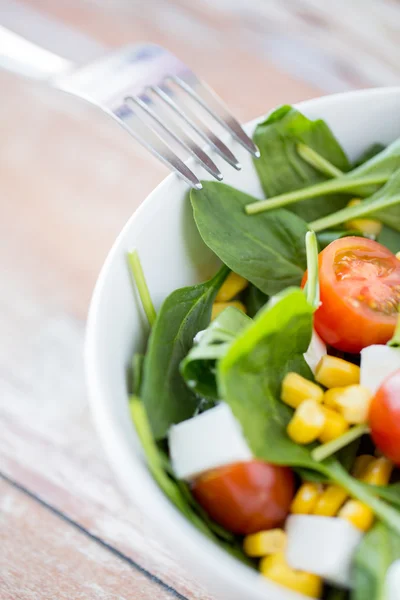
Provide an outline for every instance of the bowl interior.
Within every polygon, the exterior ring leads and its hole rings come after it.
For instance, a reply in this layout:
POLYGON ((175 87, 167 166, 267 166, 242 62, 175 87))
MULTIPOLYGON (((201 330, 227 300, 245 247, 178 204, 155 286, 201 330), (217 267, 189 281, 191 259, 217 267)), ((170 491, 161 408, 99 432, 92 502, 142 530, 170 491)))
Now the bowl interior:
MULTIPOLYGON (((127 371, 133 352, 143 350, 148 330, 141 306, 133 289, 126 263, 126 252, 137 248, 156 309, 172 290, 206 279, 215 272, 217 261, 201 240, 195 227, 187 194, 187 186, 172 174, 154 190, 129 221, 116 241, 100 274, 91 305, 87 330, 86 359, 89 392, 96 423, 113 468, 126 491, 152 518, 171 548, 184 557, 187 564, 220 598, 255 600, 288 600, 302 597, 260 579, 255 573, 240 564, 201 535, 175 511, 156 486, 146 468, 128 412, 126 384, 127 371)), ((350 157, 354 159, 369 145, 376 142, 388 143, 400 136, 400 87, 355 92, 322 98, 299 104, 298 108, 311 118, 322 118, 326 120, 350 157)), ((225 176, 225 182, 257 197, 263 196, 250 156, 236 143, 229 143, 244 167, 237 173, 213 154, 213 158, 225 176)), ((247 132, 251 134, 258 120, 246 125, 247 132)), ((207 179, 205 173, 190 164, 199 177, 207 179)))

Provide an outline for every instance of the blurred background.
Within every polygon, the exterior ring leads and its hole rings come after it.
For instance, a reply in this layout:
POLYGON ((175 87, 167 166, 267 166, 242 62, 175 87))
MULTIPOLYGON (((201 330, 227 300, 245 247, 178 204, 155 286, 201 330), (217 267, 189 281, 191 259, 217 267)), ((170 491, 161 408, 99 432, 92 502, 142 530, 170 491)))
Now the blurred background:
POLYGON ((96 109, 49 86, 48 79, 61 71, 71 71, 122 45, 155 41, 178 55, 217 91, 238 118, 244 122, 282 103, 290 103, 320 95, 366 87, 400 85, 400 2, 393 0, 179 0, 0 0, 0 474, 0 599, 63 598, 208 599, 207 594, 169 557, 168 549, 161 548, 150 524, 123 498, 116 487, 92 425, 86 401, 82 357, 86 315, 93 286, 106 253, 126 220, 168 171, 96 109), (36 46, 16 44, 7 29, 54 54, 38 53, 36 46))

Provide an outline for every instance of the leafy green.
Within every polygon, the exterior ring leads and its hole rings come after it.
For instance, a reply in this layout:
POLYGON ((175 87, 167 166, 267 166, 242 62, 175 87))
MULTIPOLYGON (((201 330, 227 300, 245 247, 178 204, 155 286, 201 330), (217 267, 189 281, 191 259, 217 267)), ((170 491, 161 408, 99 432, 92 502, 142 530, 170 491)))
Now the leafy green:
POLYGON ((323 600, 348 600, 349 598, 349 591, 347 589, 328 587, 323 597, 323 600))
POLYGON ((313 310, 300 289, 290 288, 271 300, 256 317, 253 323, 233 341, 227 353, 218 363, 217 378, 220 398, 229 404, 241 427, 254 456, 270 462, 318 472, 346 489, 350 495, 365 503, 384 521, 400 533, 400 513, 377 497, 373 492, 351 476, 337 459, 331 458, 318 462, 313 459, 311 452, 314 446, 301 446, 292 441, 286 433, 286 427, 294 412, 279 399, 281 382, 287 372, 294 371, 307 377, 312 377, 303 357, 311 339, 313 310))
MULTIPOLYGON (((276 110, 262 123, 257 126, 253 138, 260 151, 261 155, 254 163, 264 191, 267 197, 271 197, 325 181, 326 177, 302 158, 298 151, 298 143, 303 144, 343 171, 347 171, 350 167, 345 153, 325 122, 321 120, 312 121, 290 106, 282 106, 276 110)), ((345 206, 347 202, 346 196, 339 195, 327 197, 321 197, 318 202, 306 201, 300 205, 292 205, 291 210, 303 218, 309 220, 313 220, 329 214, 345 206)))
POLYGON ((241 311, 233 307, 228 307, 213 321, 209 325, 202 335, 199 342, 195 344, 181 364, 180 369, 181 373, 190 389, 205 398, 213 400, 218 400, 218 394, 215 373, 215 367, 216 361, 224 356, 230 344, 235 339, 236 335, 252 322, 251 318, 246 315, 241 311))
MULTIPOLYGON (((375 156, 365 163, 340 177, 335 178, 319 183, 275 196, 266 200, 258 201, 246 206, 246 213, 253 214, 295 204, 301 201, 313 199, 316 205, 322 205, 321 196, 340 193, 355 194, 359 196, 369 196, 377 192, 382 185, 387 182, 394 173, 400 169, 400 137, 379 154, 375 156), (316 202, 316 198, 321 199, 316 202)), ((329 212, 335 212, 335 208, 329 212)))
POLYGON ((287 372, 295 371, 311 379, 311 373, 303 357, 311 341, 313 310, 300 289, 291 288, 269 302, 263 311, 257 315, 253 324, 238 336, 218 365, 217 377, 221 398, 227 402, 242 426, 244 434, 255 456, 278 464, 314 468, 315 464, 310 455, 309 449, 298 445, 287 436, 286 427, 292 415, 292 410, 279 400, 281 381, 287 372))
POLYGON ((395 229, 400 231, 400 168, 392 176, 383 187, 382 187, 371 196, 359 204, 340 210, 333 214, 313 222, 309 224, 311 229, 318 232, 328 228, 334 227, 349 220, 357 218, 371 215, 385 223, 390 222, 390 226, 395 229))
POLYGON ((388 569, 392 562, 400 558, 400 536, 390 526, 378 521, 364 537, 357 550, 353 566, 353 590, 351 596, 351 600, 386 600, 385 585, 386 574, 388 569))
POLYGON ((302 143, 298 143, 296 147, 298 153, 301 158, 315 169, 321 173, 326 175, 329 177, 337 177, 343 175, 343 171, 334 166, 331 162, 327 160, 323 157, 317 152, 308 146, 302 143))
POLYGON ((386 225, 384 225, 381 232, 377 237, 377 241, 389 249, 393 253, 395 254, 400 251, 400 232, 386 225))
POLYGON ((375 486, 367 484, 364 484, 365 486, 370 492, 379 497, 400 510, 400 483, 394 483, 384 486, 375 486))
POLYGON ((267 301, 269 297, 251 283, 247 288, 244 293, 244 302, 247 310, 247 314, 252 318, 263 308, 267 301))
POLYGON ((128 261, 132 276, 136 284, 142 304, 150 326, 152 326, 156 319, 156 313, 144 275, 140 260, 136 249, 127 255, 128 261))
POLYGON ((179 371, 180 363, 186 356, 192 346, 194 337, 198 331, 206 328, 210 321, 212 305, 219 289, 229 271, 224 265, 215 277, 207 282, 173 291, 163 303, 151 332, 144 367, 141 393, 154 436, 157 440, 163 438, 171 425, 191 417, 198 407, 199 399, 186 385, 179 371))
POLYGON ((272 295, 291 285, 299 284, 306 268, 306 254, 304 240, 308 229, 306 223, 295 215, 287 211, 276 211, 263 215, 256 219, 248 219, 244 211, 244 206, 255 198, 222 183, 203 181, 203 190, 192 190, 190 196, 193 208, 195 222, 204 241, 230 269, 244 277, 266 294, 272 295))
MULTIPOLYGON (((387 343, 388 346, 395 348, 399 348, 400 346, 400 312, 397 318, 397 321, 394 333, 392 337, 387 343)), ((400 311, 400 305, 397 310, 400 311)))
POLYGON ((243 552, 239 541, 233 536, 211 520, 195 501, 186 485, 182 482, 177 481, 171 474, 169 462, 157 445, 154 439, 144 405, 138 397, 132 396, 130 400, 130 411, 146 460, 149 470, 162 491, 176 508, 198 529, 205 535, 228 552, 249 566, 255 565, 243 552))
POLYGON ((358 439, 363 435, 369 432, 368 426, 364 424, 354 426, 337 438, 334 439, 319 446, 311 452, 313 459, 319 462, 336 453, 346 447, 353 442, 358 439))

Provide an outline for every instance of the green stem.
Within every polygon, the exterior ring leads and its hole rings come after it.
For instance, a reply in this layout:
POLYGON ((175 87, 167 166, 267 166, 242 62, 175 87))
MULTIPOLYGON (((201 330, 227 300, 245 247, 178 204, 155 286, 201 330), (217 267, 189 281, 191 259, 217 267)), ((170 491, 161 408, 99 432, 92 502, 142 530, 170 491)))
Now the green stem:
POLYGON ((366 177, 362 177, 358 179, 352 179, 347 175, 297 190, 279 195, 272 198, 255 202, 245 206, 246 213, 251 215, 289 205, 304 200, 338 192, 350 192, 355 188, 372 185, 380 185, 385 183, 388 179, 388 175, 378 175, 366 177))
MULTIPOLYGON (((400 315, 399 313, 397 320, 396 327, 393 336, 387 343, 388 346, 398 348, 400 345, 400 315)), ((400 314, 400 304, 398 307, 398 311, 400 314)))
POLYGON ((332 177, 339 177, 345 174, 341 170, 334 166, 333 164, 307 145, 302 143, 298 143, 296 148, 299 155, 302 159, 315 169, 325 175, 332 177))
POLYGON ((150 325, 152 327, 156 319, 156 313, 145 278, 137 250, 135 250, 127 254, 128 261, 132 275, 136 284, 143 307, 150 325))
POLYGON ((400 534, 400 515, 399 511, 377 497, 365 486, 360 482, 349 474, 339 463, 335 462, 326 465, 328 477, 337 484, 341 486, 353 497, 359 500, 369 506, 376 516, 388 525, 388 527, 400 534))
POLYGON ((319 284, 318 259, 318 248, 317 237, 313 231, 307 232, 305 240, 306 244, 307 268, 308 273, 307 280, 307 291, 306 291, 308 303, 316 310, 318 309, 320 303, 319 284))
POLYGON ((320 462, 329 457, 348 445, 355 440, 359 438, 363 435, 369 432, 368 425, 362 424, 351 428, 341 436, 314 449, 310 454, 315 461, 320 462))
POLYGON ((309 227, 316 232, 331 228, 355 218, 363 217, 396 205, 400 203, 400 195, 374 202, 365 201, 355 206, 347 207, 332 214, 317 220, 309 224, 309 227))

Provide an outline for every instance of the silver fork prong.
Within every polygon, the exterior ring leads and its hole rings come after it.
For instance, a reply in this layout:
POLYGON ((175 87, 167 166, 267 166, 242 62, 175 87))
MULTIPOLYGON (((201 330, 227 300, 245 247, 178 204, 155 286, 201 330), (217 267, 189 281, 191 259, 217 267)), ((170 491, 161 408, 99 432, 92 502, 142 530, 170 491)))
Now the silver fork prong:
POLYGON ((202 167, 215 178, 220 181, 224 178, 218 168, 212 160, 178 125, 174 125, 178 130, 179 135, 170 127, 165 122, 155 111, 153 102, 150 97, 145 94, 138 96, 129 96, 125 98, 125 101, 134 103, 138 106, 156 122, 167 135, 171 136, 172 139, 190 153, 194 158, 198 160, 202 167))
POLYGON ((171 149, 158 134, 145 124, 140 117, 125 105, 125 111, 123 104, 119 109, 118 113, 104 109, 115 121, 121 127, 130 135, 152 154, 169 168, 172 168, 185 181, 193 188, 200 190, 202 186, 201 182, 189 168, 171 149), (129 121, 120 117, 121 111, 129 115, 129 121), (131 122, 136 119, 135 127, 131 122), (141 128, 142 133, 138 133, 141 128))
POLYGON ((199 135, 205 140, 207 144, 210 144, 219 155, 237 170, 241 169, 240 163, 228 147, 202 122, 199 126, 186 106, 184 110, 171 96, 170 93, 172 93, 167 86, 150 86, 151 91, 153 92, 163 100, 199 135))
POLYGON ((208 85, 199 79, 194 79, 194 83, 198 91, 197 91, 183 79, 177 76, 172 76, 170 79, 175 82, 178 86, 186 92, 195 100, 215 119, 225 128, 229 131, 236 140, 255 157, 259 157, 260 153, 257 147, 249 136, 245 132, 239 123, 229 112, 222 101, 208 85))

